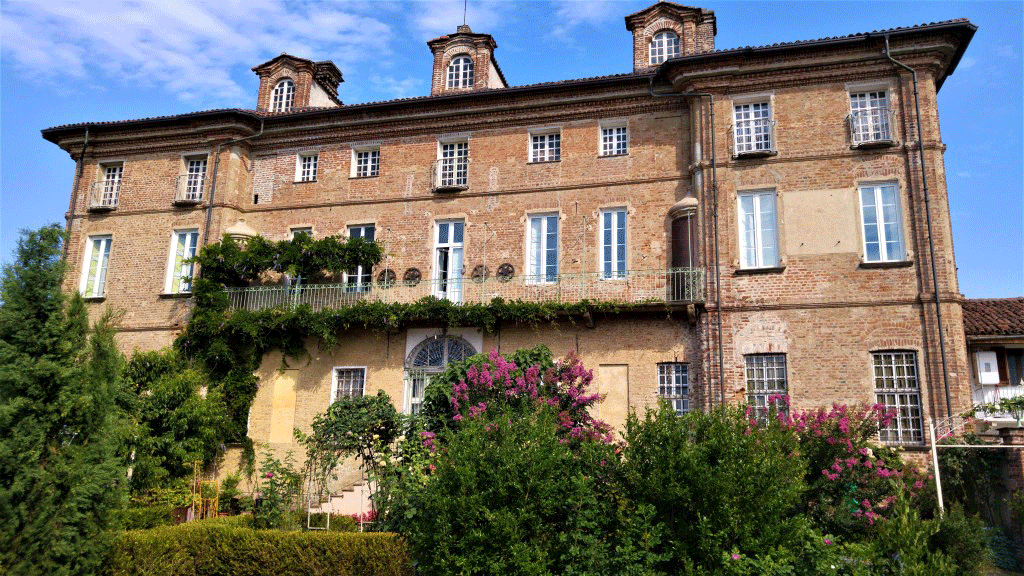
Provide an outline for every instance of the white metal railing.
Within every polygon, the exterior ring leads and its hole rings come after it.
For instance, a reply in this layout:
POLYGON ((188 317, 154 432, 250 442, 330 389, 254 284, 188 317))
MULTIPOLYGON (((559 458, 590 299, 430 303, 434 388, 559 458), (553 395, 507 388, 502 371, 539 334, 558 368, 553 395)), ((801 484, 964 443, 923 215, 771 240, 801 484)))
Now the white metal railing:
POLYGON ((469 157, 456 156, 447 158, 438 159, 433 164, 431 186, 432 191, 449 191, 464 190, 468 188, 468 173, 469 157))
POLYGON ((872 108, 853 112, 848 117, 852 145, 857 146, 868 144, 885 144, 894 142, 892 130, 895 115, 895 111, 887 108, 872 108))
MULTIPOLYGON (((1024 384, 1020 385, 998 386, 984 386, 972 389, 972 400, 975 405, 992 404, 998 404, 1000 400, 1024 396, 1024 384)), ((980 411, 976 413, 976 417, 987 419, 1020 419, 1020 415, 1002 412, 990 412, 980 411)))
POLYGON ((756 118, 752 119, 736 121, 732 128, 733 156, 768 154, 775 152, 775 137, 774 133, 775 121, 769 118, 756 118))
POLYGON ((203 201, 205 184, 205 174, 184 174, 176 177, 174 203, 183 205, 194 204, 198 204, 203 201))
POLYGON ((116 209, 121 185, 120 180, 104 180, 92 183, 89 199, 89 209, 94 210, 111 210, 116 209))
POLYGON ((546 277, 464 277, 458 280, 405 282, 375 282, 371 285, 330 284, 280 285, 227 289, 232 307, 240 309, 293 308, 304 304, 316 310, 343 308, 362 301, 375 301, 391 303, 410 303, 427 296, 437 296, 443 287, 449 288, 448 294, 458 294, 460 303, 489 303, 493 298, 552 303, 576 303, 584 300, 625 303, 695 303, 704 301, 704 270, 697 268, 627 271, 621 278, 605 279, 598 273, 561 275, 553 282, 544 281, 546 277), (451 291, 452 284, 459 284, 459 291, 451 291))

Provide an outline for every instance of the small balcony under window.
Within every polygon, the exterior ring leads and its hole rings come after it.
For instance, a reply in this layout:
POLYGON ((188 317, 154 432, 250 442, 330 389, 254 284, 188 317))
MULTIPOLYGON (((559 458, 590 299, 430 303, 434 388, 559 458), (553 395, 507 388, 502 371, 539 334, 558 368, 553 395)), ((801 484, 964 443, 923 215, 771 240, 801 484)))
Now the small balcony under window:
POLYGON ((438 193, 462 191, 468 189, 468 172, 469 158, 464 156, 457 156, 438 159, 433 164, 431 190, 438 193))
POLYGON ((848 116, 848 124, 851 140, 851 148, 867 148, 892 146, 896 144, 892 129, 894 122, 895 111, 887 108, 870 108, 855 111, 848 116))
POLYGON ((203 203, 205 184, 205 174, 185 174, 177 177, 175 187, 175 195, 173 203, 177 206, 193 206, 203 203))
POLYGON ((89 202, 88 209, 92 212, 104 212, 116 210, 120 191, 120 180, 114 181, 106 180, 104 181, 96 182, 92 184, 89 196, 89 202))
POLYGON ((753 158, 777 155, 774 130, 775 126, 775 120, 768 118, 752 118, 744 120, 737 120, 732 127, 732 140, 733 146, 732 157, 737 158, 753 158))

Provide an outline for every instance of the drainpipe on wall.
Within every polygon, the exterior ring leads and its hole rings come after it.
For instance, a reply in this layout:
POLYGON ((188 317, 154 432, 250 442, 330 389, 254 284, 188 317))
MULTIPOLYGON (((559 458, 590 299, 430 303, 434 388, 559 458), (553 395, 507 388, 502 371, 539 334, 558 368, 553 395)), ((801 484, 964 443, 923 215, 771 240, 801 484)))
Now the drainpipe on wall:
POLYGON ((887 59, 897 66, 910 72, 912 76, 918 143, 918 149, 926 216, 926 220, 935 307, 939 339, 945 397, 947 411, 946 417, 952 416, 948 369, 944 338, 935 253, 932 222, 929 199, 929 190, 926 171, 918 87, 918 82, 916 70, 894 59, 890 54, 889 35, 885 35, 885 55, 887 59))
POLYGON ((714 246, 715 262, 715 280, 717 309, 716 318, 716 329, 718 338, 719 398, 721 406, 725 404, 724 360, 722 333, 722 310, 719 237, 718 210, 717 166, 716 159, 714 94, 705 92, 680 92, 668 94, 654 92, 654 80, 658 74, 656 74, 649 79, 649 94, 654 97, 694 97, 699 99, 708 98, 710 103, 711 160, 713 205, 714 246))
POLYGON ((88 123, 85 127, 84 139, 78 162, 78 169, 73 188, 73 192, 66 222, 66 232, 68 236, 64 243, 63 252, 63 260, 66 261, 69 249, 69 244, 71 229, 75 215, 75 211, 81 179, 84 171, 84 154, 88 144, 89 138, 89 127, 88 123))
POLYGON ((220 160, 220 152, 222 147, 232 145, 258 137, 264 132, 264 119, 260 118, 260 130, 252 135, 222 143, 217 145, 214 153, 215 159, 212 174, 212 179, 209 197, 202 246, 209 244, 209 234, 212 218, 217 180, 217 176, 220 160))

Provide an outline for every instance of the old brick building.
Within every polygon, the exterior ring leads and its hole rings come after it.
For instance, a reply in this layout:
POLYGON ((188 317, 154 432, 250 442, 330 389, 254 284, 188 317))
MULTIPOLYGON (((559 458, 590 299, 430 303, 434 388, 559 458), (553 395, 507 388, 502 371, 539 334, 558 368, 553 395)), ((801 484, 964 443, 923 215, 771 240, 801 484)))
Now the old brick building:
POLYGON ((126 311, 119 340, 126 351, 168 346, 189 315, 188 255, 226 233, 283 239, 302 229, 316 236, 355 235, 380 240, 388 255, 377 268, 351 271, 340 285, 295 287, 282 281, 231 293, 235 306, 257 307, 302 302, 318 307, 347 305, 360 298, 407 302, 428 295, 459 301, 487 302, 492 298, 574 302, 582 300, 641 303, 626 313, 553 326, 501 325, 496 331, 419 325, 397 332, 352 330, 339 336, 339 345, 281 371, 280 354, 268 355, 261 369, 261 389, 250 414, 250 436, 268 447, 291 447, 293 426, 305 426, 338 395, 386 391, 407 411, 416 410, 425 378, 451 360, 476 352, 546 343, 556 354, 578 349, 603 395, 599 415, 614 424, 664 396, 682 411, 742 400, 763 406, 771 394, 787 395, 798 409, 835 402, 883 402, 901 412, 882 440, 914 447, 925 443, 924 418, 962 411, 971 401, 959 289, 956 279, 936 95, 963 55, 976 26, 957 20, 821 40, 717 50, 714 12, 662 2, 624 19, 633 36, 634 69, 617 75, 511 87, 497 63, 495 39, 464 27, 427 43, 434 58, 422 67, 433 78, 430 96, 346 106, 336 96, 342 73, 333 65, 284 54, 253 69, 261 78, 255 109, 228 109, 121 122, 93 122, 46 129, 43 134, 79 162, 69 211, 69 290, 81 290, 97 311, 107 304, 126 311))

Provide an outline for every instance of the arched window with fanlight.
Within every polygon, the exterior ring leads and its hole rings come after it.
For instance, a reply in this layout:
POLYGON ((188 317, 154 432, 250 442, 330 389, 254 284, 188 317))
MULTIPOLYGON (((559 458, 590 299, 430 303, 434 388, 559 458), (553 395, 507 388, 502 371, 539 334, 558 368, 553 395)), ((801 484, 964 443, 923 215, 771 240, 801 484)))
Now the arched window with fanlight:
POLYGON ((409 355, 406 361, 405 396, 404 409, 406 413, 417 414, 421 407, 425 388, 432 376, 444 371, 450 363, 459 362, 477 353, 473 346, 463 339, 455 336, 435 336, 426 339, 415 347, 409 355))
POLYGON ((293 107, 294 103, 295 85, 293 80, 289 78, 285 78, 278 81, 272 92, 271 99, 271 111, 276 112, 287 112, 293 107))
POLYGON ((474 67, 472 59, 467 56, 464 55, 453 58, 449 63, 447 71, 447 88, 451 89, 464 88, 469 88, 473 86, 474 78, 474 67))
POLYGON ((674 32, 669 30, 663 30, 654 35, 650 44, 649 61, 651 65, 658 65, 670 58, 678 56, 680 52, 679 36, 674 32))

